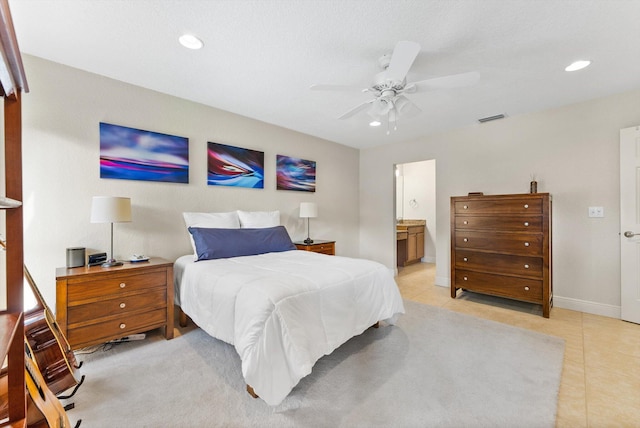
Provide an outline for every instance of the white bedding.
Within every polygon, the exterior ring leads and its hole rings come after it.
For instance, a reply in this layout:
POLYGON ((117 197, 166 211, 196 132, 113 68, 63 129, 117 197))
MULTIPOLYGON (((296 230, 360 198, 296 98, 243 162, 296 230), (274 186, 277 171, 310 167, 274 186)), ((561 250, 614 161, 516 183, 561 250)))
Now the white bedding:
POLYGON ((296 250, 250 256, 193 262, 193 255, 182 256, 174 264, 176 303, 201 328, 214 337, 234 345, 242 361, 242 371, 246 382, 269 405, 278 405, 302 378, 310 373, 316 361, 380 320, 393 324, 397 316, 404 312, 403 302, 393 277, 385 266, 368 260, 324 255, 311 252, 296 250))

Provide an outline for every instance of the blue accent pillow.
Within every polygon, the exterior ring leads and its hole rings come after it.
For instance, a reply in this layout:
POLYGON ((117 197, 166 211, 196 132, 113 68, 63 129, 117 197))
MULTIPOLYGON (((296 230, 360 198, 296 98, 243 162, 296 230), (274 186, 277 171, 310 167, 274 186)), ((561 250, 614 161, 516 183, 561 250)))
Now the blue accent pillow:
POLYGON ((297 250, 284 226, 275 226, 277 227, 263 228, 227 229, 211 228, 189 227, 188 229, 192 236, 196 247, 197 261, 242 256, 254 255, 272 252, 279 252, 291 250, 297 250))

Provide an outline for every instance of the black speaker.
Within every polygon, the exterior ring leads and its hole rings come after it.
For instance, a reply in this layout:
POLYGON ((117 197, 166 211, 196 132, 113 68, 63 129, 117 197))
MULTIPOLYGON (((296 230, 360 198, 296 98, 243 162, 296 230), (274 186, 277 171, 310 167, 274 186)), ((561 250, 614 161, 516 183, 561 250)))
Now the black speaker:
POLYGON ((66 264, 67 268, 80 267, 85 265, 85 247, 75 247, 73 248, 66 248, 66 264))

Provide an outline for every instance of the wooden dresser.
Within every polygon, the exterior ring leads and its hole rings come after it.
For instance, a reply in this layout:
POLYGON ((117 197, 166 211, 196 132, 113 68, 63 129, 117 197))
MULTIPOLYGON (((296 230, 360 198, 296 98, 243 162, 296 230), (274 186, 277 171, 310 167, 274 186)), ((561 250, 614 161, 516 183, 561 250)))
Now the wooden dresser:
POLYGON ((451 297, 456 298, 458 289, 466 290, 524 301, 542 305, 543 316, 548 319, 552 302, 551 259, 551 196, 547 193, 451 197, 451 297))
POLYGON ((151 258, 148 262, 126 263, 122 266, 106 268, 100 266, 71 268, 57 268, 56 273, 56 319, 73 350, 161 327, 165 327, 165 337, 169 339, 173 338, 174 312, 173 262, 158 258, 151 258))
POLYGON ((335 255, 335 241, 315 240, 312 244, 307 244, 302 241, 293 242, 298 250, 302 250, 314 252, 324 254, 331 255, 335 255))

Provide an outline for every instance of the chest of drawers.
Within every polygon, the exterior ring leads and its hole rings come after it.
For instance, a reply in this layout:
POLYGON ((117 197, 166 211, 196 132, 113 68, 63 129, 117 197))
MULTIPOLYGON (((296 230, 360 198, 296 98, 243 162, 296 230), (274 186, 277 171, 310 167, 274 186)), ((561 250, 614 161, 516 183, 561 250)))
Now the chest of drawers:
POLYGON ((105 342, 111 340, 161 327, 165 328, 165 337, 170 340, 173 336, 173 263, 159 258, 152 258, 148 262, 128 263, 118 267, 106 268, 99 267, 58 268, 56 272, 56 319, 72 348, 76 349, 105 342))
POLYGON ((551 196, 547 193, 496 195, 477 195, 451 198, 451 297, 456 298, 459 289, 515 299, 542 305, 543 316, 548 319, 552 301, 551 262, 551 196))

